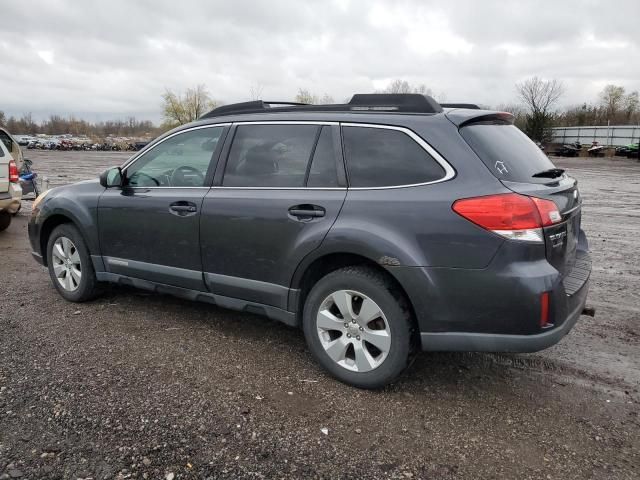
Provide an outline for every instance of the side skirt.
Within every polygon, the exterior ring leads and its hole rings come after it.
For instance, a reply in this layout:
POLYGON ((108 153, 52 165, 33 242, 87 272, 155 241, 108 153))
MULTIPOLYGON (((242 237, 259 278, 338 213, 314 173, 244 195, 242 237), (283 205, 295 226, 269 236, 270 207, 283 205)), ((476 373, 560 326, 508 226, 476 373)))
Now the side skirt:
POLYGON ((294 327, 298 327, 299 325, 296 314, 276 307, 225 296, 172 286, 113 273, 96 271, 96 276, 98 281, 130 286, 141 289, 163 294, 167 294, 193 301, 197 301, 209 303, 224 308, 261 315, 294 327))

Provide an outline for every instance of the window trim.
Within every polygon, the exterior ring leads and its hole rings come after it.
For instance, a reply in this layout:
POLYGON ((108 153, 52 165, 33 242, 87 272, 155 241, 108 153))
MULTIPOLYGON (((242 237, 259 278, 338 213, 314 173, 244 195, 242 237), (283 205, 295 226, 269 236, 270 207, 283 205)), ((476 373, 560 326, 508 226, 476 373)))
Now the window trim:
MULTIPOLYGON (((162 144, 166 141, 176 136, 187 132, 201 129, 222 127, 224 132, 224 128, 229 127, 232 123, 219 123, 215 124, 201 125, 183 129, 166 136, 149 147, 144 149, 126 161, 121 168, 124 177, 126 174, 126 170, 132 165, 158 146, 162 144)), ((129 189, 186 189, 210 189, 211 185, 206 186, 193 186, 185 187, 163 186, 125 186, 129 189)), ((213 161, 213 155, 217 152, 213 151, 211 161, 213 161)))
MULTIPOLYGON (((388 186, 370 187, 348 187, 349 190, 379 190, 405 188, 441 183, 450 180, 456 176, 456 171, 438 152, 421 137, 409 128, 397 126, 378 124, 361 123, 341 122, 340 125, 342 133, 342 127, 353 127, 383 129, 399 131, 407 135, 432 157, 445 171, 445 175, 441 178, 437 180, 412 184, 392 185, 388 186)), ((344 144, 343 147, 343 152, 345 163, 345 169, 348 173, 347 163, 348 159, 344 152, 344 144)))
MULTIPOLYGON (((130 158, 121 168, 125 173, 127 168, 147 153, 165 141, 179 134, 197 129, 221 127, 230 127, 223 144, 214 174, 214 185, 198 187, 126 187, 136 189, 175 189, 180 188, 205 189, 268 190, 319 190, 336 191, 353 190, 357 191, 364 190, 379 190, 405 188, 435 184, 445 182, 454 178, 457 174, 455 169, 430 145, 421 137, 409 128, 391 125, 366 123, 330 121, 308 121, 258 120, 256 121, 246 121, 219 123, 195 126, 181 130, 167 136, 130 158), (440 179, 434 181, 411 184, 396 185, 375 187, 349 187, 347 178, 347 187, 239 187, 215 185, 215 179, 219 168, 224 173, 231 144, 235 135, 235 128, 239 125, 317 125, 339 127, 340 141, 342 137, 342 127, 351 127, 374 128, 400 131, 406 134, 428 153, 445 171, 445 176, 440 179)), ((341 143, 341 149, 335 153, 343 163, 341 166, 347 174, 346 162, 348 161, 344 153, 344 147, 341 143)), ((338 173, 338 181, 340 181, 340 167, 338 173)))

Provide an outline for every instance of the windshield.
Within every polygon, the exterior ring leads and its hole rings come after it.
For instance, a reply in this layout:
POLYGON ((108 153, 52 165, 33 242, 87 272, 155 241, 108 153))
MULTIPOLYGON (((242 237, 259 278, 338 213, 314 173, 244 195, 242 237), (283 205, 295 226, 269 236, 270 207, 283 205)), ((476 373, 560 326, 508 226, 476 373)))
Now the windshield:
POLYGON ((462 128, 460 132, 465 140, 494 175, 501 180, 531 183, 548 183, 550 179, 533 177, 536 174, 556 167, 539 147, 526 136, 523 132, 513 125, 497 124, 485 124, 473 124, 462 128))

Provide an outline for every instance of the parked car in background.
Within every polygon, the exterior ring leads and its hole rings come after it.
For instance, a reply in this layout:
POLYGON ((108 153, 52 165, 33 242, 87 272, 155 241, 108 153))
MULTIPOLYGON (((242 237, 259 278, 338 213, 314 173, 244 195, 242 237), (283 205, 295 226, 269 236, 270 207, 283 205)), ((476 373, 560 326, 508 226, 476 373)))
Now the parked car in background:
POLYGON ((22 160, 22 155, 18 144, 5 129, 0 128, 0 231, 4 230, 9 227, 13 214, 17 213, 21 206, 22 190, 20 184, 18 165, 22 160))
POLYGON ((584 310, 591 268, 586 235, 581 228, 582 203, 576 180, 560 169, 523 133, 513 125, 513 115, 470 106, 440 105, 427 95, 355 95, 347 105, 275 106, 258 101, 219 107, 196 122, 177 128, 151 143, 122 166, 107 170, 100 178, 50 190, 35 200, 28 230, 34 258, 48 267, 52 283, 64 299, 80 303, 96 296, 100 282, 120 283, 263 315, 303 329, 311 353, 325 369, 340 380, 362 388, 382 387, 395 379, 409 364, 416 350, 532 352, 554 345, 569 332, 584 310))

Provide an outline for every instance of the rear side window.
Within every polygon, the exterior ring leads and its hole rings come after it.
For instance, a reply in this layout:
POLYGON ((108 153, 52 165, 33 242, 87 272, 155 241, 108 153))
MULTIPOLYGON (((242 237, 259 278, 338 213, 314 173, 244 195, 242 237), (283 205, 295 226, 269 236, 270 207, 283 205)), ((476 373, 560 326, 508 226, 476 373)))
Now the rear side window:
MULTIPOLYGON (((13 142, 10 136, 5 133, 6 132, 0 131, 0 141, 5 145, 8 152, 12 152, 13 148, 12 149, 13 142)), ((0 147, 0 156, 4 155, 2 150, 0 147)))
POLYGON ((338 187, 336 160, 333 144, 331 129, 329 126, 324 126, 315 149, 313 160, 311 164, 307 184, 308 187, 338 187))
POLYGON ((435 181, 445 177, 444 168, 416 142, 408 135, 402 131, 380 128, 358 127, 343 127, 343 139, 349 182, 350 187, 376 187, 410 185, 435 181))
POLYGON ((304 187, 308 166, 319 129, 318 125, 241 125, 237 127, 227 162, 223 179, 223 186, 238 187, 304 187))
POLYGON ((497 124, 473 124, 464 127, 459 131, 465 140, 487 167, 497 178, 508 181, 532 183, 548 183, 550 178, 538 178, 532 176, 535 174, 556 167, 536 144, 529 139, 523 132, 513 125, 497 124))

